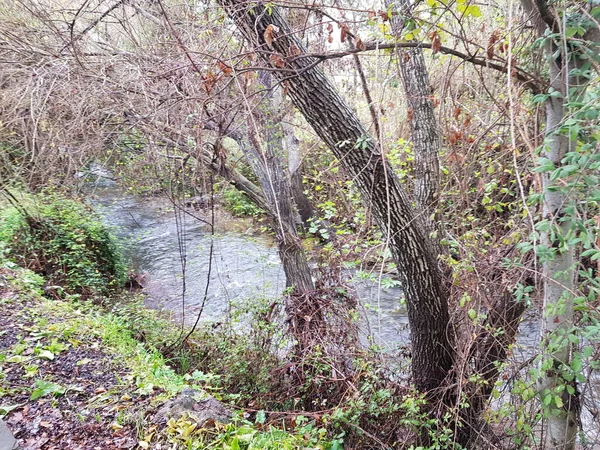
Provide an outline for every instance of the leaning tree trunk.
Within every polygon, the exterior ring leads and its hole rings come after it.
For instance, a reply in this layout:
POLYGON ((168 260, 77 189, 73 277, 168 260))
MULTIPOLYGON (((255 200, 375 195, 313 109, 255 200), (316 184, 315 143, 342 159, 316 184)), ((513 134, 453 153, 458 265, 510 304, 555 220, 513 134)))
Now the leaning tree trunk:
POLYGON ((235 22, 249 42, 257 48, 267 64, 278 71, 278 78, 283 79, 291 99, 318 135, 329 147, 356 184, 389 244, 403 280, 411 332, 413 380, 419 390, 431 393, 440 386, 452 367, 454 359, 447 300, 448 296, 438 264, 437 256, 421 216, 414 210, 412 200, 402 188, 390 165, 382 157, 381 149, 371 138, 354 113, 317 66, 318 61, 306 55, 302 45, 275 8, 267 8, 259 4, 249 4, 242 0, 219 0, 220 4, 235 22))

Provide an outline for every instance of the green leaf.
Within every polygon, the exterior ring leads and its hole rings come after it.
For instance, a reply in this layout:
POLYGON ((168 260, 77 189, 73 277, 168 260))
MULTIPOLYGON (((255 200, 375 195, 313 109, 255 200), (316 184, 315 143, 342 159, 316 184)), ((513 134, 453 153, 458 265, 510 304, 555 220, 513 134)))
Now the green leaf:
POLYGON ((36 380, 35 383, 36 389, 33 390, 30 397, 30 400, 35 400, 44 396, 51 395, 59 396, 64 394, 66 392, 66 388, 58 384, 43 380, 36 380))
POLYGON ((256 415, 255 422, 256 423, 264 424, 266 420, 266 416, 264 411, 262 410, 260 411, 258 411, 256 415))
POLYGON ((562 408, 563 406, 563 402, 561 397, 559 396, 554 396, 554 401, 556 405, 558 408, 562 408))
POLYGON ((0 417, 6 416, 8 414, 15 409, 20 407, 24 405, 25 404, 16 404, 14 405, 0 405, 0 417))
POLYGON ((43 350, 39 352, 37 356, 40 358, 49 360, 53 360, 55 358, 55 354, 48 350, 43 350))

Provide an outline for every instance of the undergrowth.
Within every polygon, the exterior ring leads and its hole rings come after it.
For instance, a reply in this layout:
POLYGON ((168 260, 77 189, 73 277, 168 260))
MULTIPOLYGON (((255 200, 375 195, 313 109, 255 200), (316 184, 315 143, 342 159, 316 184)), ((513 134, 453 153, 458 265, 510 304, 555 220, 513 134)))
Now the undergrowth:
POLYGON ((31 269, 47 278, 47 285, 57 297, 67 294, 77 294, 87 297, 106 295, 123 285, 127 276, 126 266, 117 243, 109 231, 92 212, 80 203, 57 194, 46 193, 35 195, 20 195, 12 198, 11 204, 4 202, 0 217, 0 250, 5 256, 19 265, 31 269))

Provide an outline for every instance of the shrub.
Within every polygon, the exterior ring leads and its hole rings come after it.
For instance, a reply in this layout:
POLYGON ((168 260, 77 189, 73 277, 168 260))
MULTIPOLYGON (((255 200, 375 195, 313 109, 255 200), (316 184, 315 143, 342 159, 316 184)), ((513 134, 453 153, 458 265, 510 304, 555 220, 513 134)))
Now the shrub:
POLYGON ((58 285, 66 294, 80 294, 84 297, 91 297, 106 294, 122 285, 126 279, 126 270, 120 250, 115 240, 108 230, 91 211, 78 202, 56 195, 40 195, 26 198, 21 204, 6 208, 0 215, 0 249, 6 257, 23 267, 31 269, 45 277, 49 285, 58 285))

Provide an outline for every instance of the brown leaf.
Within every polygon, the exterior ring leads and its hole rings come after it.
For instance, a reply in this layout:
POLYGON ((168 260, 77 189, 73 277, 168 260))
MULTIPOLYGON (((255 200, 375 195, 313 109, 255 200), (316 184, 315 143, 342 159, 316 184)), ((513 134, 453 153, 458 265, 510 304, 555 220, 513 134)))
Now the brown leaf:
POLYGON ((463 127, 465 127, 465 128, 469 126, 471 122, 471 116, 468 114, 467 113, 463 123, 463 127))
POLYGON ((366 46, 362 40, 357 35, 355 45, 356 43, 356 48, 360 50, 360 51, 364 51, 366 50, 366 46))
POLYGON ((433 54, 435 54, 439 52, 441 47, 441 39, 439 35, 436 31, 434 31, 429 35, 430 37, 432 42, 431 43, 431 49, 433 54))
POLYGON ((218 61, 217 66, 218 64, 219 69, 223 72, 225 76, 227 76, 231 75, 232 72, 232 68, 226 64, 220 61, 218 61))
POLYGON ((292 57, 297 56, 301 53, 299 49, 296 45, 292 44, 292 45, 288 50, 288 56, 292 57))
POLYGON ((453 131, 455 132, 450 133, 449 140, 452 145, 456 145, 459 141, 461 141, 463 136, 462 132, 458 131, 453 131))
POLYGON ((487 55, 488 59, 493 59, 494 57, 494 46, 499 39, 500 39, 500 35, 499 30, 495 30, 489 38, 488 42, 487 51, 487 55))
POLYGON ((284 68, 285 66, 285 62, 282 57, 278 54, 273 54, 272 56, 271 54, 270 60, 273 65, 279 68, 284 68))
POLYGON ((407 114, 407 119, 408 121, 412 121, 413 119, 413 111, 412 109, 408 109, 407 114))
POLYGON ((333 41, 333 34, 334 28, 332 24, 333 23, 328 23, 327 27, 326 28, 328 32, 328 37, 327 39, 329 43, 332 43, 333 41))
POLYGON ((453 116, 454 120, 457 120, 460 115, 462 111, 462 108, 460 107, 455 107, 453 112, 453 116))
POLYGON ((341 42, 345 42, 349 32, 349 29, 347 25, 343 23, 340 23, 339 26, 341 30, 340 38, 341 42))
POLYGON ((271 48, 274 38, 274 34, 275 32, 279 32, 279 28, 275 25, 269 24, 266 29, 263 35, 265 41, 271 48))
POLYGON ((389 15, 387 11, 379 10, 377 13, 378 16, 385 22, 389 20, 390 19, 389 15))

